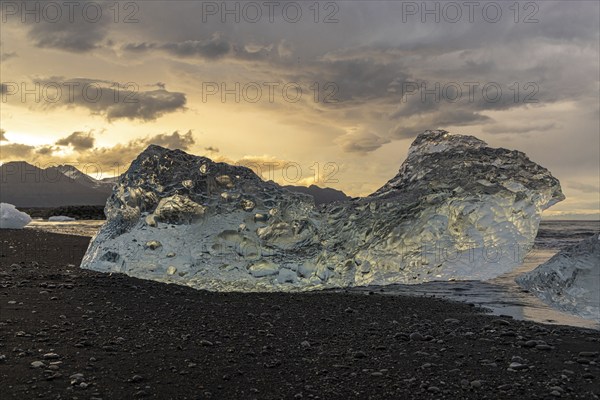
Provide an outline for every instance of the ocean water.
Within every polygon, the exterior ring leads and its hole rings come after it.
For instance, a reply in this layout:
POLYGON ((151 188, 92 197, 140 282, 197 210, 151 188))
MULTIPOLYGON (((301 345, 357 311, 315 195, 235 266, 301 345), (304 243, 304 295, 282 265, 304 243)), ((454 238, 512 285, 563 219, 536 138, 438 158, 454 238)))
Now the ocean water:
MULTIPOLYGON (((509 315, 516 319, 530 320, 550 324, 570 325, 596 329, 600 329, 598 323, 558 311, 543 303, 540 299, 519 287, 514 281, 515 277, 536 267, 550 258, 561 249, 584 239, 600 231, 600 221, 542 221, 532 251, 528 254, 520 267, 508 273, 487 281, 472 281, 434 282, 412 285, 397 284, 378 287, 372 286, 352 288, 347 290, 366 293, 373 291, 388 295, 434 296, 478 305, 497 315, 509 315)), ((53 222, 34 220, 26 229, 38 229, 50 232, 86 236, 93 236, 104 221, 53 222)))
POLYGON ((536 236, 534 247, 538 249, 549 249, 558 250, 576 243, 600 231, 600 221, 542 221, 539 228, 537 238, 536 236))

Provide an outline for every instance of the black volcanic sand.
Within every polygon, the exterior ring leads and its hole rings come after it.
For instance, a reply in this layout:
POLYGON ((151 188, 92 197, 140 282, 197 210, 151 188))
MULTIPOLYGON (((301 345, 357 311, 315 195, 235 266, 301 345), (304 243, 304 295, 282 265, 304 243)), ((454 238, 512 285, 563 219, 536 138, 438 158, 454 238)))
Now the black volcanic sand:
POLYGON ((488 315, 469 305, 427 298, 337 293, 271 294, 212 293, 132 278, 118 274, 106 275, 77 268, 90 239, 33 231, 0 231, 0 397, 4 399, 123 399, 146 398, 171 399, 295 399, 402 399, 419 398, 472 399, 597 398, 600 394, 600 332, 577 328, 550 326, 488 315))

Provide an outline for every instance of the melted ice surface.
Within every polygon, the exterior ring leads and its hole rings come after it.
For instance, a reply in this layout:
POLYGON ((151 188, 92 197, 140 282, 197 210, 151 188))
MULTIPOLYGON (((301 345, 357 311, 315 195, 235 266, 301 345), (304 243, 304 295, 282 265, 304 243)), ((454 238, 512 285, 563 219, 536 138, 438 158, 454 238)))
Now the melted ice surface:
POLYGON ((310 196, 291 192, 272 182, 264 182, 249 169, 222 163, 153 145, 141 153, 118 183, 105 208, 108 220, 93 240, 82 262, 82 267, 107 272, 121 272, 142 278, 173 282, 208 290, 298 290, 398 283, 418 283, 436 280, 469 279, 489 279, 511 270, 520 264, 534 242, 542 210, 564 198, 559 183, 546 169, 532 162, 522 152, 491 148, 477 138, 440 131, 427 131, 416 138, 398 174, 380 189, 367 197, 316 207, 310 196))
POLYGON ((531 291, 548 304, 560 310, 600 322, 600 234, 591 237, 564 249, 534 270, 519 276, 516 280, 519 285, 531 291))

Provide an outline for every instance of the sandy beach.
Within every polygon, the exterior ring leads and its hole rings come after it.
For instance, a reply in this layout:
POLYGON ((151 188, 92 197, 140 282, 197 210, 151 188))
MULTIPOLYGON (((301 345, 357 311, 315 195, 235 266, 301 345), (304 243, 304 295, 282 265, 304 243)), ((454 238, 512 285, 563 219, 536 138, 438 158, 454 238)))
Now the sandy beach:
POLYGON ((338 399, 443 398, 452 399, 561 398, 598 398, 600 332, 565 326, 553 326, 489 315, 472 305, 424 297, 384 296, 378 294, 346 293, 214 293, 133 278, 119 274, 107 275, 79 269, 78 264, 87 247, 89 237, 62 235, 33 230, 13 231, 0 231, 0 327, 0 378, 3 398, 27 399, 31 398, 108 399, 143 398, 172 399, 274 399, 285 398, 338 399))

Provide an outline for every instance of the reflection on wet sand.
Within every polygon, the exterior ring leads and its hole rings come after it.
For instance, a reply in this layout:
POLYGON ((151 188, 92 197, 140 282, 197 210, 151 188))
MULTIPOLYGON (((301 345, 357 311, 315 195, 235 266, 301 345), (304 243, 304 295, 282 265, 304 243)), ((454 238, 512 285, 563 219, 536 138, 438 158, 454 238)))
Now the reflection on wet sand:
POLYGON ((373 287, 353 288, 352 291, 379 291, 380 293, 440 297, 463 302, 472 303, 486 308, 496 315, 509 315, 516 319, 530 320, 542 323, 552 324, 569 325, 596 329, 600 329, 600 325, 592 321, 558 311, 550 307, 535 296, 519 287, 514 280, 516 276, 533 269, 553 256, 558 251, 554 249, 533 249, 526 257, 522 265, 518 268, 508 273, 488 281, 473 281, 431 282, 415 285, 391 285, 383 287, 373 287))
POLYGON ((53 233, 66 234, 80 236, 87 236, 91 237, 95 235, 100 227, 106 221, 102 220, 85 220, 79 221, 57 222, 51 222, 44 220, 33 220, 25 229, 36 229, 53 233))

